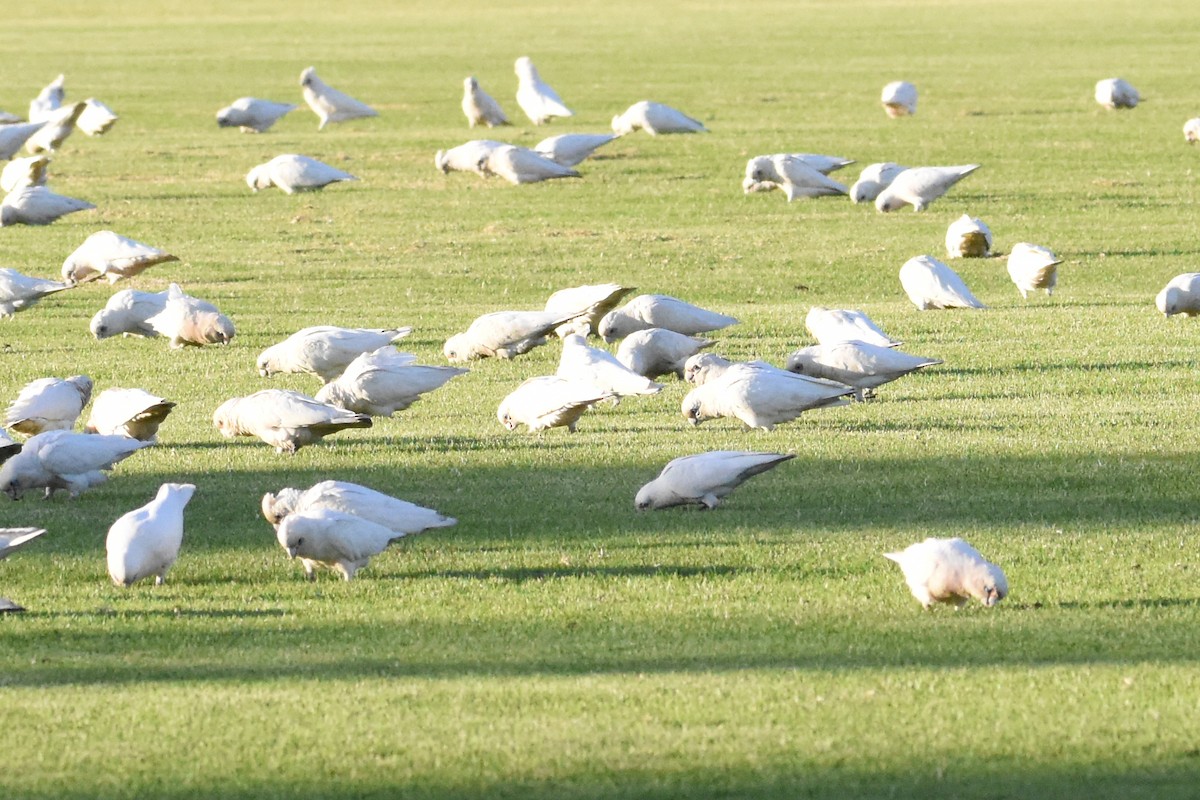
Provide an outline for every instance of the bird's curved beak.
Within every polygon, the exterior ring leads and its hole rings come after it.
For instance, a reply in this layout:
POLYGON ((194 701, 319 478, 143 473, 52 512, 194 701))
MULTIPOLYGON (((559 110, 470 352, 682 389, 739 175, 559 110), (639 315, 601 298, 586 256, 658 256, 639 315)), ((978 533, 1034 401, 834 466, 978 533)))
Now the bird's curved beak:
POLYGON ((296 558, 298 550, 295 546, 285 548, 290 558, 296 558))

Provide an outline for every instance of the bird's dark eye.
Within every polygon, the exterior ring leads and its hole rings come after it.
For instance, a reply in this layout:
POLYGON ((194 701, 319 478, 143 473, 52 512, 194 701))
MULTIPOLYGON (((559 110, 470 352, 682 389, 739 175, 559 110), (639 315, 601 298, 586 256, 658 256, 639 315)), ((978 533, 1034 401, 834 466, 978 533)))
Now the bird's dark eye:
POLYGON ((296 540, 296 546, 298 546, 303 545, 304 541, 304 537, 301 537, 296 540))

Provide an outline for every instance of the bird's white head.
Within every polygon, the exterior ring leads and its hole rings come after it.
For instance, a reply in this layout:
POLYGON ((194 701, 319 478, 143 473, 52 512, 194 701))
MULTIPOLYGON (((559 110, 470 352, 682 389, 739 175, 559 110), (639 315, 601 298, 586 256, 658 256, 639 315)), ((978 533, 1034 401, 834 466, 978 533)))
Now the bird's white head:
POLYGON ((1172 286, 1168 286, 1161 291, 1156 297, 1156 305, 1159 311, 1168 317, 1179 312, 1180 300, 1181 291, 1176 287, 1172 286))
POLYGON ((533 80, 537 80, 537 72, 530 58, 525 55, 516 59, 514 66, 514 70, 520 81, 533 80))
POLYGON ((319 80, 315 73, 314 67, 310 66, 302 71, 299 82, 302 87, 311 87, 319 80))
POLYGON ((895 196, 888 190, 885 190, 878 195, 875 201, 875 206, 879 212, 884 213, 894 211, 903 207, 906 203, 895 196))
POLYGON ((251 169, 246 176, 246 183, 254 192, 271 187, 273 184, 268 172, 266 164, 262 164, 251 169))
POLYGON ((622 136, 633 132, 635 129, 633 125, 625 119, 624 115, 618 114, 613 117, 611 123, 611 128, 615 135, 622 136))
POLYGON ((986 562, 980 569, 971 588, 972 592, 982 602, 985 607, 993 607, 1006 597, 1008 593, 1008 586, 1006 576, 998 566, 986 562))

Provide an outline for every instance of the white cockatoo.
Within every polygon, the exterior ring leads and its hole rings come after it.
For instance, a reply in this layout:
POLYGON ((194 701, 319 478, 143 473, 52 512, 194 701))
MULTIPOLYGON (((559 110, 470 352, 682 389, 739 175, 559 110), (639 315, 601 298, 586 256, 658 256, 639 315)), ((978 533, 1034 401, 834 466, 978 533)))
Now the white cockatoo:
POLYGON ((736 318, 696 306, 674 297, 654 294, 637 296, 624 305, 606 314, 599 323, 597 331, 604 340, 610 343, 627 336, 636 331, 658 328, 674 331, 688 336, 724 328, 737 323, 736 318))
POLYGON ((525 424, 530 432, 542 431, 555 427, 565 427, 573 434, 579 419, 591 406, 613 396, 611 392, 599 389, 589 383, 566 379, 556 376, 540 376, 528 379, 502 400, 497 409, 497 418, 509 431, 514 430, 521 424, 525 424))
POLYGON ((978 169, 980 165, 964 165, 960 166, 910 168, 900 173, 875 199, 875 205, 878 211, 886 213, 911 205, 915 211, 923 211, 935 200, 941 197, 955 184, 978 169))
POLYGON ((1177 314, 1182 314, 1189 317, 1200 315, 1200 273, 1185 273, 1176 276, 1169 281, 1156 297, 1155 303, 1159 311, 1168 317, 1177 314))
POLYGON ((461 107, 468 120, 469 127, 473 128, 477 125, 485 125, 489 128, 511 124, 506 115, 495 99, 480 87, 477 79, 472 75, 463 80, 464 91, 461 107))
POLYGON ((64 260, 62 267, 63 280, 69 284, 81 283, 104 278, 112 285, 122 278, 132 278, 151 266, 179 260, 175 255, 108 230, 103 230, 92 234, 64 260))
POLYGON ((0 227, 22 224, 27 225, 47 225, 68 214, 96 208, 94 204, 84 200, 58 194, 42 185, 18 187, 6 194, 0 204, 0 227))
POLYGON ((40 301, 45 296, 66 290, 71 287, 66 284, 51 280, 32 277, 10 268, 0 268, 0 318, 12 317, 18 312, 31 307, 40 301))
POLYGON ((773 368, 767 370, 755 364, 736 364, 728 369, 717 379, 692 389, 682 401, 681 410, 684 418, 696 426, 705 420, 720 417, 736 417, 748 427, 771 431, 775 425, 797 419, 805 410, 847 404, 846 396, 853 394, 853 389, 847 386, 816 380, 773 368))
POLYGON ((623 298, 636 289, 613 283, 577 286, 556 291, 547 299, 544 310, 549 313, 578 314, 571 322, 559 326, 555 331, 561 338, 571 333, 578 333, 586 337, 596 332, 600 320, 610 311, 617 307, 623 298))
POLYGON ((960 538, 937 539, 932 537, 911 545, 902 551, 885 553, 885 557, 899 564, 912 594, 927 610, 936 602, 953 603, 961 608, 973 597, 988 607, 992 607, 1008 595, 1007 579, 1000 567, 986 560, 977 550, 960 538))
POLYGON ((182 543, 184 530, 184 510, 197 488, 192 484, 164 483, 150 502, 121 516, 110 526, 106 539, 106 549, 108 573, 117 586, 129 586, 140 580, 154 576, 156 585, 163 585, 168 571, 178 558, 182 543))
POLYGON ((154 441, 160 425, 177 404, 139 388, 107 388, 96 396, 83 432, 107 435, 120 435, 143 441, 154 441))
POLYGON ((857 181, 851 186, 849 191, 850 199, 855 203, 874 202, 880 193, 900 174, 909 168, 892 162, 881 162, 868 165, 862 170, 857 181))
MULTIPOLYGON (((698 386, 720 379, 728 369, 739 365, 743 365, 763 370, 779 372, 788 375, 795 375, 783 369, 762 361, 735 362, 714 353, 706 353, 702 352, 689 357, 684 365, 683 379, 694 386, 698 386)), ((827 383, 819 380, 813 380, 819 384, 827 383)))
POLYGON ((172 350, 188 346, 203 346, 209 344, 227 345, 237 333, 231 318, 221 313, 212 303, 185 294, 178 284, 171 283, 167 291, 167 300, 162 311, 145 321, 157 334, 168 338, 172 350))
POLYGON ((6 161, 10 159, 23 147, 30 137, 47 125, 44 121, 28 123, 16 123, 0 125, 0 161, 6 161))
POLYGON ((329 124, 342 122, 355 119, 379 116, 378 112, 366 104, 327 85, 316 74, 314 68, 310 66, 301 72, 300 83, 304 100, 320 120, 318 130, 322 130, 329 124))
POLYGON ((25 148, 28 153, 33 154, 56 151, 76 128, 76 122, 85 109, 87 104, 80 102, 76 102, 50 112, 45 120, 45 124, 25 141, 25 148))
POLYGON ((485 314, 475 319, 465 332, 453 335, 444 343, 443 354, 451 363, 490 357, 511 359, 545 343, 547 336, 557 328, 582 316, 584 312, 580 310, 563 312, 529 311, 502 311, 485 314))
POLYGON ((885 111, 889 117, 894 118, 915 115, 917 106, 918 94, 915 84, 905 81, 894 81, 885 85, 881 94, 881 101, 885 111))
POLYGON ((824 196, 846 195, 848 191, 844 185, 829 178, 806 160, 803 154, 775 154, 757 156, 748 160, 742 184, 745 193, 761 192, 771 187, 782 189, 789 203, 798 198, 808 198, 824 196))
POLYGON ((1094 96, 1097 103, 1109 109, 1131 109, 1137 106, 1140 100, 1139 92, 1131 84, 1120 78, 1111 78, 1098 81, 1095 87, 1094 96))
POLYGON ((1007 270, 1010 277, 1020 292, 1023 298, 1027 298, 1029 292, 1039 289, 1045 290, 1047 295, 1051 295, 1057 283, 1057 268, 1064 261, 1047 247, 1026 242, 1021 242, 1013 245, 1007 260, 1007 270))
POLYGON ((267 389, 249 395, 228 400, 216 409, 213 416, 213 424, 225 437, 244 436, 255 436, 275 448, 277 453, 293 454, 302 447, 320 440, 326 436, 348 428, 367 428, 373 426, 370 416, 349 411, 317 401, 298 392, 285 390, 267 389))
POLYGON ((358 180, 355 176, 313 158, 294 154, 283 154, 252 168, 246 175, 246 183, 254 192, 274 186, 289 194, 300 192, 317 191, 333 183, 358 180))
POLYGON ((301 559, 307 579, 315 581, 315 570, 319 565, 338 571, 346 581, 350 581, 359 569, 366 567, 372 557, 382 552, 391 542, 405 536, 385 526, 356 515, 328 508, 314 508, 290 514, 281 521, 276 530, 277 541, 290 557, 301 559))
POLYGON ((30 103, 28 116, 29 122, 41 122, 47 119, 57 110, 61 107, 65 97, 65 74, 59 74, 56 78, 46 85, 30 103))
POLYGON ((301 329, 284 340, 263 350, 259 355, 256 364, 262 378, 281 373, 300 373, 317 375, 325 383, 329 383, 342 374, 348 365, 361 354, 371 352, 400 340, 411 333, 411 327, 400 327, 393 329, 368 329, 331 326, 314 326, 301 329))
POLYGON ((596 150, 617 138, 614 134, 562 134, 544 139, 533 148, 535 152, 565 167, 573 167, 591 156, 596 150))
POLYGON ((541 125, 556 117, 574 117, 574 112, 569 109, 554 90, 542 80, 536 68, 526 55, 515 60, 514 70, 518 80, 518 87, 516 97, 518 104, 534 125, 541 125))
POLYGON ((0 171, 0 190, 6 193, 29 186, 45 185, 47 178, 47 170, 51 159, 45 153, 11 160, 0 171))
POLYGON ((93 383, 87 375, 76 375, 64 379, 51 377, 37 379, 25 385, 6 411, 4 423, 5 428, 30 436, 53 430, 70 430, 91 398, 93 383))
POLYGON ((101 136, 108 132, 119 120, 119 116, 103 102, 95 98, 87 98, 84 102, 84 108, 76 120, 76 127, 88 136, 101 136))
POLYGON ((634 332, 622 339, 616 354, 618 361, 638 374, 651 379, 670 374, 683 378, 687 360, 704 349, 717 344, 714 340, 693 337, 660 328, 653 328, 634 332))
POLYGON ((712 451, 678 458, 667 463, 655 479, 641 487, 635 498, 635 509, 640 510, 662 509, 682 505, 695 504, 711 510, 725 497, 749 478, 763 473, 794 457, 790 454, 732 451, 712 451))
POLYGON ((814 305, 807 313, 805 320, 806 329, 819 344, 830 344, 843 341, 857 341, 889 347, 897 346, 902 343, 893 339, 888 335, 862 311, 846 309, 831 309, 814 305))
POLYGON ((414 355, 400 352, 389 344, 374 351, 358 355, 335 380, 324 385, 315 396, 316 401, 372 416, 390 416, 409 407, 424 395, 439 388, 452 379, 469 371, 465 368, 418 365, 414 355))
POLYGON ((216 119, 219 127, 236 127, 246 133, 262 133, 269 129, 284 116, 297 108, 295 104, 277 102, 251 97, 242 97, 216 112, 216 119))
POLYGON ((580 334, 570 334, 562 339, 563 346, 556 375, 567 380, 590 385, 596 389, 615 398, 637 395, 651 395, 659 393, 664 387, 628 368, 607 351, 589 346, 580 334))
POLYGON ((985 307, 970 291, 961 277, 947 265, 928 255, 922 255, 909 259, 901 268, 899 274, 901 285, 911 302, 920 310, 963 308, 979 309, 985 307))
POLYGON ((481 165, 484 176, 498 176, 515 185, 540 182, 555 179, 581 177, 579 172, 569 167, 564 166, 530 149, 511 145, 502 145, 489 151, 481 165))
POLYGON ((642 129, 652 136, 667 134, 675 134, 708 132, 703 123, 672 107, 656 102, 643 100, 635 103, 623 112, 612 118, 612 131, 618 135, 625 135, 642 129))
POLYGON ((949 258, 978 258, 990 256, 993 243, 993 236, 989 227, 980 218, 974 218, 964 213, 960 218, 951 223, 946 232, 945 243, 949 258))
POLYGON ((50 430, 32 437, 24 443, 22 450, 0 466, 0 488, 14 500, 20 499, 26 491, 43 488, 48 499, 55 490, 66 490, 72 498, 105 481, 104 471, 112 469, 117 463, 138 451, 154 444, 120 436, 93 435, 63 430, 50 430))
POLYGON ((278 525, 289 515, 315 509, 335 510, 366 519, 389 528, 399 535, 415 535, 427 530, 453 526, 458 521, 433 509, 412 503, 355 483, 327 479, 307 489, 282 488, 278 492, 264 494, 261 505, 263 516, 273 525, 278 525))
POLYGON ((1196 144, 1200 139, 1200 117, 1187 120, 1183 127, 1183 132, 1186 142, 1190 144, 1196 144))
POLYGON ((435 155, 435 166, 446 175, 453 171, 473 172, 483 177, 490 177, 485 169, 488 157, 493 150, 505 146, 502 142, 491 140, 472 140, 448 150, 438 150, 435 155))
POLYGON ((90 323, 90 330, 94 337, 99 340, 118 335, 133 335, 151 338, 159 335, 149 323, 150 319, 164 310, 168 301, 168 291, 153 293, 127 289, 115 293, 111 296, 104 307, 94 315, 90 323))
POLYGON ((855 388, 855 398, 861 402, 874 389, 920 369, 943 363, 940 359, 931 359, 902 352, 894 348, 856 341, 830 344, 820 344, 799 349, 788 356, 786 369, 796 373, 838 382, 855 388))

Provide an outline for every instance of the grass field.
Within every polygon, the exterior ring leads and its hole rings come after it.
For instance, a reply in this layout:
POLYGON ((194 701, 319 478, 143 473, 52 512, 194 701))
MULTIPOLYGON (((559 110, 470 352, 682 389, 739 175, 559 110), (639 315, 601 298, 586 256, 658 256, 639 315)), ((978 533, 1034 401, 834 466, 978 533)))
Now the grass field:
POLYGON ((1200 789, 1200 591, 1197 587, 1197 322, 1158 315, 1152 298, 1173 275, 1197 269, 1198 149, 1184 145, 1181 124, 1199 113, 1193 3, 900 1, 856 3, 412 3, 149 2, 138 6, 104 0, 5 9, 0 108, 19 113, 47 81, 65 72, 69 99, 101 98, 122 117, 106 138, 71 137, 51 165, 51 187, 99 206, 44 228, 0 229, 0 265, 50 277, 86 235, 106 227, 181 256, 125 285, 158 291, 174 280, 231 315, 239 332, 229 347, 170 352, 162 340, 91 340, 86 324, 111 291, 95 283, 61 294, 0 325, 0 401, 36 377, 88 373, 98 388, 137 385, 179 402, 155 447, 120 464, 109 483, 76 499, 2 501, 0 526, 39 525, 50 533, 0 566, 0 590, 30 610, 0 618, 0 798, 699 798, 1194 798, 1200 789), (495 421, 495 405, 524 378, 555 371, 557 343, 510 362, 485 361, 403 414, 282 457, 256 440, 222 440, 210 418, 222 400, 270 386, 316 392, 312 376, 257 377, 257 352, 307 324, 415 327, 401 347, 436 365, 444 339, 487 310, 539 308, 556 288, 611 281, 678 296, 743 320, 719 335, 722 355, 775 361, 809 341, 802 322, 810 305, 863 309, 911 351, 946 363, 883 389, 877 402, 815 412, 766 434, 723 419, 692 429, 678 413, 685 384, 585 416, 578 433, 510 434, 495 421), (462 77, 473 73, 517 120, 512 61, 527 54, 578 115, 542 130, 522 123, 491 135, 528 146, 553 133, 606 131, 611 116, 640 98, 668 102, 707 122, 708 136, 623 138, 580 166, 584 179, 521 187, 433 169, 433 151, 474 138, 459 109, 462 77), (355 480, 458 517, 459 526, 395 545, 349 584, 326 572, 310 585, 257 512, 261 493, 328 478, 355 480), (888 214, 833 198, 787 204, 779 194, 743 196, 739 184, 747 157, 786 150, 855 157, 843 180, 871 161, 984 166, 923 214, 888 214), (1046 244, 1066 259, 1055 296, 1021 300, 999 259, 954 263, 988 310, 917 313, 898 287, 899 265, 922 252, 942 257, 945 226, 966 211, 989 222, 1002 253, 1018 240, 1046 244), (999 607, 923 612, 884 553, 929 536, 964 536, 1008 573, 1012 593, 999 607), (181 557, 165 586, 112 587, 104 570, 106 529, 169 480, 196 482, 181 557), (715 511, 634 512, 633 494, 672 457, 716 448, 795 452, 795 460, 747 484, 715 511), (305 107, 259 137, 216 128, 214 111, 243 94, 299 103, 298 73, 311 64, 328 83, 378 107, 381 116, 318 131, 305 107), (361 178, 314 195, 250 194, 242 179, 248 168, 286 151, 328 160, 361 178), (1095 81, 1120 74, 1146 99, 1132 112, 1104 112, 1090 98, 1095 81), (917 117, 889 121, 877 103, 881 86, 902 77, 922 90, 917 117))

